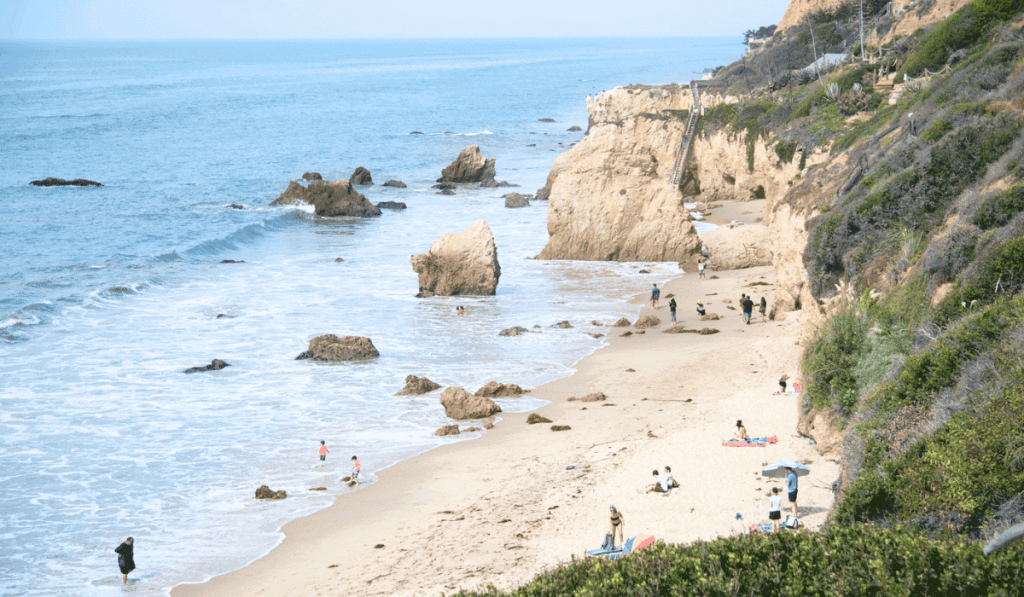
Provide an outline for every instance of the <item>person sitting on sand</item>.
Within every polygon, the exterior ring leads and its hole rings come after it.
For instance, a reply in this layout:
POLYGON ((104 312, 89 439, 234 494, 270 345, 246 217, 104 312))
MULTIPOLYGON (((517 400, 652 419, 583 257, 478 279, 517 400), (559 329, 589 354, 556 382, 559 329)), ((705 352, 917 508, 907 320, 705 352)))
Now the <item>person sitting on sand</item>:
POLYGON ((769 520, 771 520, 773 532, 778 531, 778 526, 781 519, 781 504, 782 496, 780 496, 778 487, 772 487, 772 495, 770 499, 770 503, 769 520))
POLYGON ((359 479, 358 479, 361 468, 361 464, 355 455, 351 457, 353 469, 351 475, 351 481, 359 485, 359 479))
POLYGON ((742 420, 736 420, 736 430, 735 435, 738 440, 745 441, 749 440, 745 426, 743 424, 742 420))
POLYGON ((618 535, 619 541, 619 545, 624 545, 624 516, 618 511, 614 505, 610 505, 610 514, 609 518, 610 528, 610 533, 612 536, 612 546, 614 549, 616 533, 618 535))
POLYGON ((706 312, 705 308, 702 302, 698 301, 697 300, 696 307, 697 311, 700 316, 705 316, 706 312))
POLYGON ((763 324, 767 322, 767 316, 766 312, 767 308, 767 303, 766 298, 762 296, 760 300, 759 307, 759 312, 761 316, 763 324))
POLYGON ((655 479, 654 483, 647 488, 647 492, 664 493, 668 491, 668 485, 666 479, 660 475, 659 470, 655 470, 651 473, 655 479))
POLYGON ((674 478, 670 466, 666 465, 664 468, 666 479, 667 486, 670 492, 673 489, 679 488, 679 484, 674 478))
POLYGON ((787 386, 787 383, 785 379, 780 379, 779 382, 779 390, 773 393, 773 395, 776 395, 785 394, 787 386))
POLYGON ((651 296, 650 300, 652 308, 657 310, 660 307, 658 306, 660 295, 660 290, 656 284, 654 284, 651 292, 651 296))

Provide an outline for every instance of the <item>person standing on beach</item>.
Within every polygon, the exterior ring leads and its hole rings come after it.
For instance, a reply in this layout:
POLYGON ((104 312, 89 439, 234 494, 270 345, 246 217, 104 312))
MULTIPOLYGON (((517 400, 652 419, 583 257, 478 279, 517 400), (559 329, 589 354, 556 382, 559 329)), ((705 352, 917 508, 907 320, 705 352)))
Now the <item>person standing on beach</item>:
POLYGON ((798 513, 797 504, 798 483, 796 474, 791 467, 786 467, 787 475, 786 479, 788 495, 788 501, 791 507, 792 515, 796 518, 798 513))
POLYGON ((351 475, 351 479, 358 487, 359 481, 359 474, 361 470, 361 465, 359 461, 355 455, 351 457, 353 469, 351 475))
POLYGON ((766 299, 762 296, 760 300, 759 308, 759 312, 761 316, 763 324, 767 322, 767 317, 766 313, 767 307, 767 303, 766 299))
POLYGON ((746 325, 749 325, 752 314, 754 304, 750 297, 745 296, 742 303, 743 317, 745 321, 746 325))
POLYGON ((660 295, 660 290, 655 283, 651 292, 651 296, 650 301, 653 309, 657 309, 660 307, 658 306, 660 295))
POLYGON ((778 487, 772 487, 772 496, 770 499, 770 504, 769 519, 772 524, 772 528, 773 532, 778 531, 778 526, 781 519, 781 503, 782 497, 778 493, 778 487))
POLYGON ((129 537, 113 551, 118 554, 118 564, 123 580, 123 584, 127 585, 127 575, 135 569, 133 553, 133 545, 134 541, 132 537, 129 537))
POLYGON ((612 536, 612 546, 614 549, 616 533, 618 534, 619 540, 619 545, 624 545, 624 516, 618 511, 614 505, 610 505, 610 515, 609 519, 610 525, 610 533, 612 536))
POLYGON ((698 259, 698 271, 700 280, 706 280, 705 275, 706 259, 698 259))
POLYGON ((676 324, 676 316, 677 304, 675 298, 671 298, 669 304, 671 322, 676 324))
POLYGON ((325 445, 325 440, 320 440, 319 457, 320 462, 319 466, 321 470, 323 466, 326 458, 326 456, 329 452, 325 445))

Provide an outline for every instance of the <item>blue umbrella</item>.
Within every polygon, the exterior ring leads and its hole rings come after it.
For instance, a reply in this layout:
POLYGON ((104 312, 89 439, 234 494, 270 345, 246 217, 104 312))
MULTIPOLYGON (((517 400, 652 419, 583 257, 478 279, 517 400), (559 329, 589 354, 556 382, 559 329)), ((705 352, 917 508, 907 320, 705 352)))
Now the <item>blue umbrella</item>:
POLYGON ((784 478, 788 475, 787 468, 791 468, 798 477, 805 476, 810 473, 810 469, 806 466, 798 462, 790 460, 783 460, 770 464, 762 469, 762 475, 768 477, 784 478))

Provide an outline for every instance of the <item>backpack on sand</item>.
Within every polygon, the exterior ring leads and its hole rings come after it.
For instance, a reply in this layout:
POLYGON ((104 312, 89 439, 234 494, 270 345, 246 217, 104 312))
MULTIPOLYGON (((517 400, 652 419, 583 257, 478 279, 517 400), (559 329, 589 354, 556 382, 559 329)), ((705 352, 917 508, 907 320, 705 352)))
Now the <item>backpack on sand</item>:
POLYGON ((614 549, 614 535, 610 533, 606 533, 603 544, 601 549, 614 549))

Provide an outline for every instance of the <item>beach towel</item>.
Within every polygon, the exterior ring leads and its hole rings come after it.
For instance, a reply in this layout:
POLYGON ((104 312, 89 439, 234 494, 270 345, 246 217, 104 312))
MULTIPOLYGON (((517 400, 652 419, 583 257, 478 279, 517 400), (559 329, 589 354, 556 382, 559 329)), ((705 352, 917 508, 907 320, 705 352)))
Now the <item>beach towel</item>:
POLYGON ((763 442, 759 442, 738 440, 730 440, 721 442, 723 447, 760 447, 764 448, 767 444, 763 442))
POLYGON ((602 556, 610 554, 614 554, 620 552, 621 548, 608 549, 603 548, 595 550, 591 550, 586 552, 588 556, 602 556))
POLYGON ((618 559, 627 555, 632 551, 632 547, 634 543, 635 537, 627 540, 625 543, 621 552, 608 554, 607 556, 610 560, 614 560, 618 559))

